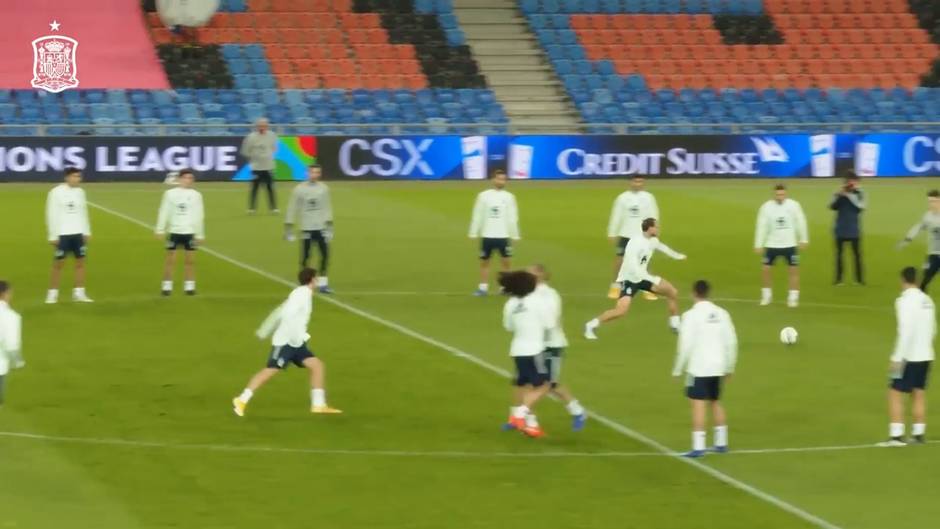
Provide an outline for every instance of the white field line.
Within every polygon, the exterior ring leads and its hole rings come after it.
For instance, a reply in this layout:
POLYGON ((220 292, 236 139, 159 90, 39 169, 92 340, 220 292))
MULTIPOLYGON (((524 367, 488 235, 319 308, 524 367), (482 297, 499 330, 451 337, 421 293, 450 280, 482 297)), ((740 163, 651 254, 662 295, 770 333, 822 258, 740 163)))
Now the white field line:
MULTIPOLYGON (((807 522, 824 529, 841 529, 837 526, 811 513, 780 498, 694 459, 676 457, 676 452, 655 440, 618 422, 592 411, 588 411, 589 416, 595 420, 626 436, 644 444, 660 453, 672 456, 677 460, 711 476, 724 483, 773 505, 807 522)), ((425 343, 441 349, 506 378, 511 377, 507 371, 492 364, 483 359, 399 324, 360 309, 339 300, 326 296, 319 296, 320 300, 334 305, 340 308, 425 343)), ((285 286, 294 286, 290 281, 225 255, 204 246, 201 250, 245 270, 253 272, 285 286)), ((98 204, 89 202, 91 206, 149 230, 153 229, 152 225, 98 204)))
MULTIPOLYGON (((394 449, 329 449, 207 444, 195 443, 181 443, 105 438, 48 435, 23 432, 0 431, 0 438, 105 446, 121 446, 141 448, 219 452, 276 453, 288 453, 318 455, 341 455, 387 457, 481 459, 526 458, 602 458, 675 457, 678 453, 665 453, 657 451, 637 452, 575 452, 567 451, 545 452, 499 452, 446 450, 434 451, 418 451, 394 449)), ((754 449, 737 450, 717 457, 731 457, 742 454, 771 454, 840 451, 878 448, 874 443, 855 445, 754 449)), ((931 444, 940 443, 940 441, 927 441, 931 444)))

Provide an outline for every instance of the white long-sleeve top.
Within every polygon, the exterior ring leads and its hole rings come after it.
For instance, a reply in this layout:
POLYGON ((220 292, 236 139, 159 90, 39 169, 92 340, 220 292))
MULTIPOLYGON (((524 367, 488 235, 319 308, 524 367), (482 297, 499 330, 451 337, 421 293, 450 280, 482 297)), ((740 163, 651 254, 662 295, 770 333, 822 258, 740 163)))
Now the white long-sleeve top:
POLYGON ((294 347, 300 347, 311 337, 307 331, 312 312, 313 292, 309 286, 299 286, 292 291, 285 302, 275 309, 262 324, 256 333, 261 339, 273 334, 271 343, 276 347, 287 345, 294 347))
POLYGON ((638 283, 644 281, 649 281, 656 285, 659 281, 659 277, 651 275, 647 270, 654 251, 659 251, 674 259, 681 260, 686 258, 686 256, 670 248, 655 237, 648 237, 642 235, 639 237, 631 238, 626 247, 623 260, 617 278, 618 282, 627 281, 633 283, 638 283))
POLYGON ((922 230, 926 231, 928 254, 933 255, 940 254, 940 214, 932 211, 927 211, 922 218, 921 221, 916 224, 907 232, 905 240, 909 242, 922 230))
POLYGON ((194 189, 188 188, 174 188, 164 192, 159 211, 155 230, 157 234, 163 234, 168 232, 172 234, 193 235, 198 239, 205 239, 204 212, 203 195, 194 189))
POLYGON ((704 300, 695 303, 692 308, 682 315, 679 331, 677 358, 673 370, 673 375, 678 376, 685 372, 696 377, 704 377, 723 376, 734 372, 737 359, 737 339, 734 325, 728 312, 710 301, 704 300))
POLYGON ((539 296, 533 293, 523 298, 510 298, 504 306, 503 317, 504 328, 513 333, 513 337, 510 348, 510 356, 515 357, 535 356, 543 352, 547 346, 546 339, 553 323, 539 296))
POLYGON ((4 301, 0 301, 0 376, 6 375, 9 371, 10 366, 21 360, 21 316, 15 311, 4 301))
POLYGON ((503 238, 520 239, 519 223, 517 202, 513 194, 505 190, 489 189, 478 194, 474 205, 471 223, 469 231, 469 238, 503 238))
POLYGON ((90 236, 91 232, 85 191, 79 187, 72 187, 64 183, 53 188, 47 195, 46 208, 46 222, 49 241, 55 241, 64 235, 80 235, 90 236))
POLYGON ((795 247, 799 244, 809 243, 807 221, 801 205, 796 201, 791 199, 785 199, 782 203, 772 200, 765 202, 759 210, 756 225, 754 248, 788 248, 795 247))
POLYGON ((935 356, 933 343, 936 333, 935 306, 931 298, 915 286, 904 290, 895 303, 897 323, 897 337, 894 351, 891 358, 892 362, 911 362, 932 361, 935 356))
POLYGON ((633 238, 642 236, 642 222, 647 218, 659 219, 659 209, 655 197, 647 191, 630 191, 622 192, 615 200, 612 209, 608 226, 608 237, 618 237, 633 238))
POLYGON ((539 298, 539 303, 543 306, 551 325, 546 338, 546 347, 558 348, 567 347, 568 343, 563 327, 562 318, 562 299, 558 291, 545 283, 539 283, 533 294, 539 298))

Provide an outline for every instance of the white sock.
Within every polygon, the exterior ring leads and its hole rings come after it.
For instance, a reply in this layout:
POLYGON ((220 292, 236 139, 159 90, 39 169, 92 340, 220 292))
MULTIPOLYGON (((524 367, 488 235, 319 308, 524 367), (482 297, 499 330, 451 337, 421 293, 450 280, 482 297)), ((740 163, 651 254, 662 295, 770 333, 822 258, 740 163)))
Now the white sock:
POLYGON ((800 291, 798 290, 789 290, 788 295, 788 299, 792 301, 798 301, 800 291))
POLYGON ((327 276, 323 276, 319 278, 319 285, 322 287, 327 287, 329 283, 328 277, 327 276))
POLYGON ((566 406, 567 409, 570 414, 575 416, 584 414, 585 410, 576 399, 568 403, 566 406))
POLYGON ((243 390, 243 391, 239 396, 238 398, 246 403, 250 401, 250 400, 253 396, 253 391, 247 388, 243 390))
POLYGON ((538 421, 536 415, 530 413, 526 415, 525 420, 526 427, 534 428, 539 426, 538 421))
POLYGON ((619 289, 620 287, 620 283, 615 281, 611 284, 611 288, 615 288, 619 289))
POLYGON ((514 418, 525 418, 529 411, 528 407, 524 405, 521 405, 514 408, 512 413, 514 418))
POLYGON ((901 437, 904 435, 905 427, 904 423, 890 423, 889 432, 889 436, 892 438, 901 437))
POLYGON ((173 283, 170 279, 170 281, 164 280, 161 285, 161 290, 164 291, 172 291, 173 287, 173 283))
POLYGON ((704 451, 706 448, 706 431, 692 431, 692 443, 694 451, 704 451))
POLYGON ((587 327, 591 328, 592 329, 597 327, 601 324, 598 318, 594 318, 587 323, 587 327))
POLYGON ((487 292, 489 287, 488 283, 481 283, 477 286, 480 291, 487 292))
POLYGON ((716 426, 714 429, 714 445, 717 447, 726 447, 728 444, 728 429, 727 424, 723 426, 716 426))
POLYGON ((84 296, 85 294, 85 289, 82 287, 77 287, 73 289, 73 296, 84 296))
POLYGON ((326 398, 324 389, 311 389, 311 398, 312 406, 319 407, 326 406, 326 398))
POLYGON ((925 434, 926 428, 926 423, 913 423, 911 431, 912 435, 916 436, 920 436, 925 434))
POLYGON ((194 291, 196 287, 196 283, 195 280, 188 280, 184 281, 184 290, 187 291, 194 291))
POLYGON ((761 291, 761 295, 763 299, 770 299, 772 296, 772 290, 769 288, 762 288, 761 291))
POLYGON ((56 289, 49 289, 47 292, 47 297, 52 299, 56 299, 58 297, 59 291, 56 289))
POLYGON ((669 324, 670 328, 674 329, 678 329, 680 325, 680 317, 677 315, 673 315, 669 317, 669 324))

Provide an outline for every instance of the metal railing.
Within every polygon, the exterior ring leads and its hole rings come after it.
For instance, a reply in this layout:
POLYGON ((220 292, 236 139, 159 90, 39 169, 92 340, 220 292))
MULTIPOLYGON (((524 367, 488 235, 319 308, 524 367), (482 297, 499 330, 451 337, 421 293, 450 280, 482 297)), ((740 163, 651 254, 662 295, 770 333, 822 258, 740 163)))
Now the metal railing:
MULTIPOLYGON (((940 133, 940 122, 871 122, 765 123, 608 123, 560 124, 556 122, 527 121, 523 123, 386 123, 365 124, 313 123, 275 124, 271 127, 278 133, 288 135, 401 135, 416 134, 427 135, 510 134, 665 134, 676 135, 812 133, 912 132, 940 133)), ((252 124, 96 124, 0 124, 0 136, 224 136, 246 134, 252 129, 252 124)))

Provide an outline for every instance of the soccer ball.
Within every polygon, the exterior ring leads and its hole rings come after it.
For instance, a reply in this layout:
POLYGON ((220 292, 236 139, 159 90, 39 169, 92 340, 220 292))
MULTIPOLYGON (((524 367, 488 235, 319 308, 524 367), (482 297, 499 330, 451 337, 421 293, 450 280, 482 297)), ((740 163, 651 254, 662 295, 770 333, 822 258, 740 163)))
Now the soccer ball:
POLYGON ((792 327, 784 327, 780 332, 780 341, 784 344, 788 345, 792 345, 796 343, 798 339, 798 333, 796 329, 792 327))

